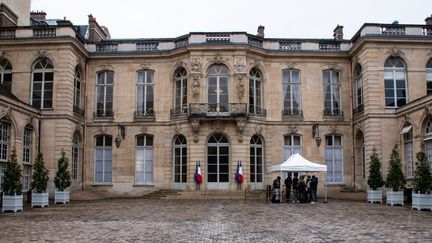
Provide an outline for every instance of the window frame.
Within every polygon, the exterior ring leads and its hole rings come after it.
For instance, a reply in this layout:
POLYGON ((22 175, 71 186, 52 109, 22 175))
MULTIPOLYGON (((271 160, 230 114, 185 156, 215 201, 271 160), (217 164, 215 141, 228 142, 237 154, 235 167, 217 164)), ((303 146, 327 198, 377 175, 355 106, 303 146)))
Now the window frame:
POLYGON ((342 89, 341 81, 341 77, 342 73, 340 70, 334 69, 327 69, 322 71, 323 83, 323 92, 324 112, 324 116, 342 116, 342 96, 341 87, 342 89), (330 88, 330 100, 326 100, 326 87, 329 86, 330 88), (330 82, 326 83, 325 78, 325 76, 328 71, 329 75, 329 81, 330 82), (338 73, 336 82, 333 77, 333 73, 338 73), (326 102, 330 102, 330 107, 326 107, 326 102), (335 101, 338 105, 338 107, 334 107, 335 105, 335 101), (337 88, 337 91, 334 90, 337 88))
POLYGON ((137 185, 154 185, 154 136, 153 136, 149 134, 140 134, 135 137, 135 151, 134 174, 134 184, 137 185), (142 164, 143 169, 140 171, 137 170, 138 165, 136 164, 140 161, 138 161, 138 151, 142 150, 143 152, 143 166, 142 164), (151 178, 147 178, 148 174, 149 168, 147 168, 147 153, 150 152, 151 150, 151 178), (138 178, 137 173, 140 173, 139 172, 143 173, 143 181, 139 181, 138 178), (138 145, 138 139, 142 137, 143 139, 143 145, 138 145), (149 141, 151 141, 151 145, 148 145, 149 141))
POLYGON ((108 185, 112 185, 113 170, 112 161, 113 161, 112 157, 112 135, 103 134, 101 135, 96 135, 94 141, 95 145, 94 150, 95 151, 94 156, 94 184, 108 185), (96 166, 97 160, 97 152, 98 150, 102 151, 102 181, 97 181, 97 164, 96 166), (111 161, 110 159, 111 167, 111 171, 109 180, 105 178, 106 173, 107 171, 105 168, 108 160, 106 158, 106 154, 110 152, 111 161), (103 143, 102 147, 97 145, 97 140, 99 137, 103 137, 103 143), (107 143, 107 138, 110 138, 111 142, 110 146, 107 143))
POLYGON ((265 175, 265 150, 264 141, 262 137, 257 135, 253 135, 250 140, 250 151, 249 155, 250 159, 250 183, 253 184, 260 184, 264 183, 265 175), (260 148, 261 150, 261 165, 258 164, 257 157, 258 153, 257 152, 260 148), (252 163, 252 159, 251 148, 254 151, 253 156, 254 161, 252 163), (260 173, 261 177, 261 181, 257 180, 260 179, 255 177, 259 175, 260 173), (256 171, 260 165, 261 169, 261 172, 256 171), (262 143, 258 143, 259 140, 262 143), (252 171, 252 167, 254 167, 253 169, 252 171))
POLYGON ((12 80, 13 78, 12 65, 11 65, 9 60, 5 58, 4 58, 0 60, 0 84, 3 85, 10 91, 12 90, 12 80), (10 79, 10 80, 5 81, 5 77, 8 77, 9 75, 10 79), (9 85, 7 84, 8 82, 9 84, 9 85))
POLYGON ((53 62, 47 58, 38 59, 32 66, 31 85, 31 105, 42 110, 45 109, 53 109, 54 105, 54 85, 55 75, 53 62), (40 105, 38 106, 35 105, 35 86, 36 82, 41 84, 40 97, 40 105), (45 92, 48 92, 51 91, 51 106, 47 107, 44 105, 50 100, 45 100, 45 92), (35 74, 41 74, 41 81, 35 81, 35 74), (52 80, 46 80, 46 75, 50 73, 52 74, 52 80), (35 67, 43 61, 47 62, 44 64, 46 65, 40 64, 41 68, 35 67), (49 84, 53 85, 50 90, 44 87, 49 84))
POLYGON ((302 135, 295 133, 290 133, 292 134, 287 134, 283 136, 284 140, 284 146, 283 153, 284 161, 285 161, 291 156, 296 153, 302 154, 302 148, 303 142, 302 135), (300 144, 298 145, 295 144, 296 139, 295 141, 296 136, 299 140, 300 144), (286 143, 288 137, 291 144, 292 145, 286 144, 286 143))
POLYGON ((354 95, 355 93, 354 102, 355 108, 359 109, 363 107, 364 103, 364 99, 363 86, 364 85, 363 80, 363 76, 362 67, 359 65, 357 65, 356 71, 354 77, 354 95))
POLYGON ((0 162, 8 162, 9 155, 10 151, 11 129, 11 123, 5 120, 0 120, 0 162))
POLYGON ((185 136, 181 134, 174 136, 173 143, 172 153, 173 161, 173 182, 176 184, 186 184, 188 181, 188 155, 187 144, 187 140, 185 136), (177 173, 176 170, 176 158, 179 158, 179 172, 177 173), (179 154, 177 157, 176 153, 176 150, 179 150, 179 154), (178 174, 179 176, 179 181, 177 181, 176 176, 178 174), (182 167, 186 167, 186 171, 184 172, 182 167), (183 154, 183 150, 185 150, 185 154, 183 154), (185 178, 182 177, 185 176, 185 178))
POLYGON ((32 162, 32 154, 33 136, 33 129, 31 126, 27 125, 26 125, 24 129, 23 138, 23 164, 31 164, 32 162))
POLYGON ((230 98, 230 74, 229 70, 227 66, 223 64, 213 64, 208 68, 207 73, 207 94, 206 96, 208 108, 208 112, 229 112, 230 98), (216 103, 210 103, 210 78, 216 78, 216 103), (221 97, 225 95, 220 87, 225 87, 221 83, 223 78, 226 78, 226 91, 227 107, 221 106, 221 97), (217 66, 221 69, 216 70, 217 66))
POLYGON ((263 104, 262 106, 263 101, 262 97, 263 91, 263 78, 262 74, 259 69, 255 68, 250 69, 249 78, 249 113, 251 114, 260 115, 264 113, 263 110, 263 104), (252 102, 254 104, 251 104, 251 100, 252 102))
POLYGON ((79 180, 79 172, 80 152, 80 142, 77 133, 74 133, 72 140, 72 145, 71 164, 71 179, 76 181, 79 180))
POLYGON ((76 107, 80 109, 82 108, 82 86, 83 88, 82 82, 81 73, 79 68, 77 66, 75 70, 74 81, 74 99, 73 103, 74 107, 76 107))
MULTIPOLYGON (((398 57, 391 57, 387 58, 384 64, 384 100, 385 108, 398 108, 405 105, 409 102, 408 86, 407 75, 407 68, 406 64, 402 58, 398 57), (397 78, 397 73, 401 73, 399 72, 403 71, 404 81, 405 103, 399 106, 398 103, 398 98, 397 93, 398 89, 397 84, 398 79, 397 78), (391 88, 387 87, 386 83, 387 80, 391 80, 392 82, 393 88, 391 88), (392 97, 387 97, 386 94, 386 90, 391 90, 393 93, 392 97), (394 104, 393 106, 389 105, 387 105, 387 99, 393 99, 394 104), (386 73, 390 73, 391 71, 392 75, 392 78, 390 79, 386 79, 386 73), (404 66, 402 67, 397 67, 398 62, 399 62, 404 66), (392 61, 390 60, 395 60, 395 63, 390 63, 392 61), (389 64, 393 65, 391 67, 386 64, 389 64)), ((399 90, 401 90, 400 87, 399 90)))
POLYGON ((137 116, 154 116, 155 100, 155 71, 150 69, 141 69, 136 72, 137 77, 136 82, 136 105, 135 107, 137 116), (143 73, 144 75, 142 82, 140 84, 140 73, 143 73), (152 89, 152 95, 150 98, 149 91, 149 87, 153 88, 152 89), (142 97, 139 96, 139 92, 140 88, 144 88, 142 90, 142 97), (148 82, 148 77, 150 72, 151 73, 150 77, 150 82, 148 82), (151 108, 148 103, 152 103, 151 108), (141 100, 142 104, 139 104, 140 100, 141 97, 141 100))
POLYGON ((174 96, 173 103, 174 110, 173 114, 178 115, 182 115, 187 114, 188 108, 188 88, 187 84, 188 78, 188 74, 185 68, 181 67, 183 68, 179 68, 175 71, 174 78, 174 96), (180 99, 179 97, 177 93, 177 83, 180 83, 180 99), (179 104, 177 104, 177 99, 179 98, 179 104))
POLYGON ((339 134, 329 134, 325 136, 325 162, 327 166, 326 178, 326 182, 330 184, 343 184, 344 182, 344 155, 343 136, 339 134), (340 181, 336 181, 336 177, 335 174, 337 171, 335 166, 337 162, 335 158, 336 156, 335 150, 340 149, 341 163, 340 167, 341 171, 341 174, 340 181), (332 169, 333 167, 332 174, 333 176, 331 180, 329 180, 328 174, 329 167, 327 157, 327 151, 331 149, 332 155, 332 169), (331 136, 332 142, 331 146, 327 144, 327 138, 331 136), (340 145, 335 145, 336 137, 340 137, 340 145))
POLYGON ((96 77, 96 84, 95 101, 96 99, 95 106, 95 118, 113 117, 114 101, 114 75, 115 75, 114 71, 109 70, 105 70, 103 71, 97 72, 96 77), (102 88, 103 92, 103 100, 102 104, 103 106, 101 110, 98 107, 99 88, 102 88), (108 74, 112 74, 112 82, 108 84, 108 74), (103 83, 99 84, 99 75, 104 75, 103 79, 103 83), (109 90, 110 87, 111 89, 111 100, 108 100, 107 97, 109 90), (107 109, 107 103, 110 102, 112 107, 111 106, 111 110, 107 109))
POLYGON ((427 61, 426 68, 426 78, 425 76, 426 84, 426 89, 427 95, 432 95, 432 58, 431 58, 427 61), (431 87, 428 87, 429 86, 431 87))
POLYGON ((301 71, 297 69, 289 68, 290 69, 286 69, 282 70, 282 81, 283 103, 283 114, 286 115, 301 115, 302 113, 302 103, 301 80, 301 71), (297 94, 299 98, 298 103, 298 107, 294 107, 295 99, 295 86, 298 90, 298 94, 297 94), (294 77, 293 73, 297 73, 298 79, 299 80, 294 80, 293 77, 294 77), (286 101, 288 101, 289 105, 288 107, 284 106, 286 101), (288 80, 285 79, 286 76, 286 72, 288 76, 288 80), (289 97, 288 99, 286 98, 289 93, 289 97), (287 91, 288 86, 289 87, 289 91, 287 91))

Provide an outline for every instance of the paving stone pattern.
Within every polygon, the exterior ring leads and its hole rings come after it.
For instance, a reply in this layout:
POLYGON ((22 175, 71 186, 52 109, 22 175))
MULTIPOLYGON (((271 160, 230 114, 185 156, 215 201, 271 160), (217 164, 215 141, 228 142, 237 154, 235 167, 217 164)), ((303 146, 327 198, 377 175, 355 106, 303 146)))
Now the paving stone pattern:
POLYGON ((107 199, 94 201, 75 201, 70 205, 52 205, 47 209, 27 209, 21 213, 0 213, 0 242, 150 242, 313 242, 340 242, 344 241, 359 242, 432 242, 432 212, 412 210, 408 207, 391 207, 383 205, 358 202, 332 201, 315 206, 308 204, 268 204, 262 201, 255 201, 217 200, 175 200, 123 199, 107 199))

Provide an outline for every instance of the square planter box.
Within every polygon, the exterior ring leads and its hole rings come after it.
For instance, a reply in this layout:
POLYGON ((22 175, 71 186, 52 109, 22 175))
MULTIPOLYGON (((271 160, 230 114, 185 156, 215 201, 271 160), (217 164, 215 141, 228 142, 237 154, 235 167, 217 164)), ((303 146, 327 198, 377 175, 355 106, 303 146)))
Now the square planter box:
POLYGON ((432 210, 432 194, 422 194, 413 192, 412 195, 412 209, 418 209, 416 210, 427 209, 432 210))
POLYGON ((23 211, 23 195, 17 195, 11 196, 7 195, 3 195, 2 200, 3 198, 2 208, 2 212, 10 211, 14 212, 23 211))
POLYGON ((49 201, 48 192, 42 193, 40 193, 32 192, 31 199, 31 206, 32 208, 36 206, 39 207, 48 207, 49 205, 49 201))
POLYGON ((69 204, 69 191, 59 191, 55 190, 55 204, 60 204, 58 203, 65 204, 69 204))
POLYGON ((404 204, 404 192, 402 191, 393 191, 389 189, 387 192, 387 196, 386 201, 387 205, 391 205, 391 206, 395 205, 399 205, 403 206, 404 204))
POLYGON ((368 202, 372 203, 377 202, 382 203, 382 190, 368 190, 367 193, 367 198, 368 202))

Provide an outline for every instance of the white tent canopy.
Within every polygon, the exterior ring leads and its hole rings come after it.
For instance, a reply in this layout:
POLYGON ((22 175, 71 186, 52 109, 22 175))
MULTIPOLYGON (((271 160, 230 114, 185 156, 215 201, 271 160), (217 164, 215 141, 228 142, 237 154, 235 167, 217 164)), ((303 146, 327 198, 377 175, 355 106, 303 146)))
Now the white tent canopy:
POLYGON ((283 171, 294 172, 327 172, 327 166, 311 162, 302 157, 300 154, 296 153, 292 155, 284 162, 282 164, 271 166, 269 170, 271 172, 283 171))
MULTIPOLYGON (((286 161, 281 164, 272 166, 270 167, 269 172, 323 172, 325 173, 324 177, 326 181, 327 178, 327 166, 309 161, 304 158, 300 155, 300 154, 296 153, 292 155, 286 160, 286 161)), ((325 182, 324 187, 325 185, 325 195, 324 202, 327 202, 327 182, 325 182)))

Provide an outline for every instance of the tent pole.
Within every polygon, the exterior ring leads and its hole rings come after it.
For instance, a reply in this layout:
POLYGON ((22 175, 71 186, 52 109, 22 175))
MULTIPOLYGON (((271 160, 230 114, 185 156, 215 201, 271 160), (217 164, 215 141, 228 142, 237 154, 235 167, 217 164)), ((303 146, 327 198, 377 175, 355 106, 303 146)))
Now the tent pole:
POLYGON ((329 202, 327 200, 327 183, 328 185, 327 178, 327 172, 325 172, 325 196, 324 203, 325 203, 329 202))

